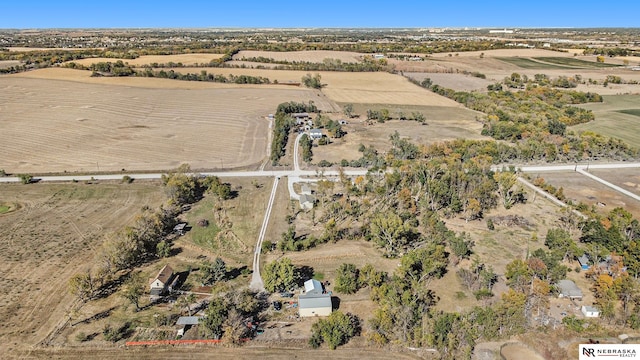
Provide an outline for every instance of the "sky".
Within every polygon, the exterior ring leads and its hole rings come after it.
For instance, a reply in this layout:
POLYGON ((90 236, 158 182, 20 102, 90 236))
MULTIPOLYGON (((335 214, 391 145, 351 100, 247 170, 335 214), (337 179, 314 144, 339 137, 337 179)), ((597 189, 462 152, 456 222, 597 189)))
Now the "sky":
POLYGON ((110 0, 106 1, 5 0, 0 8, 0 29, 67 28, 200 28, 245 27, 253 28, 346 27, 420 28, 433 27, 508 27, 512 28, 555 27, 640 27, 640 1, 634 0, 615 1, 571 0, 514 0, 510 1, 474 0, 469 1, 439 0, 352 1, 348 0, 296 1, 235 0, 217 1, 171 0, 143 1, 110 0))

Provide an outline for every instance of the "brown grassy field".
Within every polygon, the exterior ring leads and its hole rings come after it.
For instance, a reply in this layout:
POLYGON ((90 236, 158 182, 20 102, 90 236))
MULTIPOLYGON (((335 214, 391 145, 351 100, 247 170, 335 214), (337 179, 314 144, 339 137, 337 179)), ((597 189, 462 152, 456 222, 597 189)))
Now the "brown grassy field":
MULTIPOLYGON (((228 75, 246 75, 266 77, 272 81, 276 80, 280 83, 295 82, 300 82, 302 77, 308 74, 321 74, 321 80, 324 85, 322 91, 327 97, 336 102, 351 103, 409 105, 430 106, 442 106, 456 108, 463 107, 454 101, 433 93, 413 84, 402 76, 383 72, 357 72, 353 73, 343 72, 316 72, 281 70, 259 69, 249 69, 218 68, 206 70, 210 73, 228 75)), ((203 68, 174 68, 175 72, 190 73, 199 73, 203 68)))
MULTIPOLYGON (((6 141, 1 151, 3 168, 9 173, 50 172, 144 170, 173 168, 182 163, 189 163, 193 169, 249 166, 259 164, 266 155, 268 135, 268 121, 263 117, 275 111, 277 104, 287 101, 303 101, 314 100, 321 109, 333 109, 332 104, 311 90, 296 88, 281 88, 232 87, 204 89, 155 89, 12 77, 0 77, 0 97, 7 100, 1 104, 0 119, 6 141)), ((154 79, 129 79, 162 81, 170 85, 189 82, 154 79)))
POLYGON ((159 187, 153 183, 127 184, 60 184, 0 185, 0 200, 20 205, 18 210, 0 216, 0 226, 4 231, 0 245, 0 268, 3 274, 0 284, 3 290, 0 294, 0 320, 3 325, 0 331, 0 338, 3 344, 0 357, 12 353, 17 349, 24 349, 43 341, 69 314, 74 302, 72 297, 67 291, 67 282, 72 275, 89 264, 94 252, 100 245, 105 235, 131 222, 143 206, 157 207, 163 197, 159 187))
MULTIPOLYGON (((566 197, 576 202, 582 202, 588 205, 594 205, 599 212, 604 215, 608 213, 616 207, 621 207, 627 210, 636 218, 640 217, 640 202, 601 184, 591 179, 574 172, 549 172, 539 174, 548 183, 556 187, 562 187, 566 197), (596 203, 602 203, 606 206, 597 206, 596 203)), ((610 172, 610 175, 602 177, 608 181, 623 187, 625 182, 633 182, 631 174, 637 174, 637 170, 615 170, 615 175, 610 172)), ((605 174, 607 171, 598 171, 598 173, 593 173, 597 176, 605 174)))
POLYGON ((265 51, 243 50, 233 56, 233 60, 241 60, 244 58, 263 57, 273 59, 277 61, 300 62, 322 63, 324 59, 337 59, 345 63, 353 63, 360 62, 363 54, 351 52, 320 50, 314 51, 299 51, 281 52, 265 51))
POLYGON ((487 79, 483 79, 469 75, 461 74, 433 73, 417 73, 405 72, 404 75, 420 82, 427 78, 431 79, 434 84, 459 91, 485 91, 488 85, 495 83, 487 79))
POLYGON ((165 64, 170 62, 181 63, 186 66, 208 63, 214 60, 221 58, 223 54, 194 53, 194 54, 159 55, 144 55, 134 59, 102 58, 88 58, 72 61, 78 64, 88 66, 95 63, 102 62, 115 62, 119 60, 132 66, 140 67, 154 63, 161 64, 165 64))
POLYGON ((0 69, 11 68, 9 67, 20 65, 20 63, 19 61, 11 60, 1 60, 0 63, 0 69))
MULTIPOLYGON (((348 135, 340 139, 333 139, 331 144, 313 148, 313 163, 317 163, 323 159, 337 164, 343 159, 356 160, 362 156, 358 149, 360 145, 373 146, 380 152, 388 151, 391 147, 388 137, 396 131, 404 138, 408 138, 417 144, 432 144, 438 142, 460 138, 475 139, 488 139, 480 134, 482 124, 474 120, 475 113, 469 110, 444 107, 399 107, 405 114, 409 114, 413 111, 418 111, 424 114, 428 125, 422 125, 415 121, 405 121, 395 120, 367 125, 365 121, 353 118, 348 125, 343 126, 348 135)), ((387 106, 393 112, 397 110, 392 106, 387 106)), ((367 110, 363 108, 360 112, 364 114, 367 110)), ((378 106, 370 106, 375 109, 378 106)))

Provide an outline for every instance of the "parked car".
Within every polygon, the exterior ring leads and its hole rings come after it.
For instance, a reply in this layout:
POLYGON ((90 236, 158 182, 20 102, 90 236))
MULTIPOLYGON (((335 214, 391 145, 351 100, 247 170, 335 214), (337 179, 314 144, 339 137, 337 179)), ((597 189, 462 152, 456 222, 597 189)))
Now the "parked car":
POLYGON ((289 292, 281 292, 280 295, 281 297, 286 298, 292 298, 294 294, 289 292))

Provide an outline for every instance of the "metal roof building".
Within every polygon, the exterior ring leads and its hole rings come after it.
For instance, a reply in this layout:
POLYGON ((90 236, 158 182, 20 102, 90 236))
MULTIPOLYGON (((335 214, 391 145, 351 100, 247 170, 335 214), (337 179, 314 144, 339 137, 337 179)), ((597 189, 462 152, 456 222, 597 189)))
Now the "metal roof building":
POLYGON ((305 293, 299 296, 298 303, 299 301, 298 308, 300 317, 327 316, 331 314, 332 310, 332 306, 331 295, 324 292, 322 285, 319 281, 311 279, 304 283, 305 293))

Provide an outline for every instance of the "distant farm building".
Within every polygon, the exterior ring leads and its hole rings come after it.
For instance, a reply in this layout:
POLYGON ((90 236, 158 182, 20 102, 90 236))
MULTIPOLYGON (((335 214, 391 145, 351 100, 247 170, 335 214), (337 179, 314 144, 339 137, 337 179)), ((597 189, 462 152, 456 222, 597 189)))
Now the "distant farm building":
POLYGON ((560 280, 557 285, 559 292, 559 298, 568 298, 572 300, 576 299, 580 301, 583 297, 583 294, 579 287, 572 281, 564 279, 566 280, 560 280))
POLYGON ((580 265, 582 270, 589 270, 590 266, 589 264, 589 260, 585 253, 577 259, 580 265))
POLYGON ((315 197, 312 195, 304 193, 300 195, 299 203, 300 201, 300 208, 304 210, 309 210, 313 209, 315 202, 315 197))
POLYGON ((309 131, 309 136, 311 139, 312 140, 321 139, 323 136, 322 131, 319 129, 312 129, 310 130, 309 131))
POLYGON ((186 228, 187 224, 185 223, 180 223, 176 225, 175 225, 173 229, 174 233, 175 233, 181 236, 186 234, 186 228))
POLYGON ((171 281, 173 279, 174 283, 177 281, 177 277, 174 280, 173 278, 173 269, 169 265, 165 265, 159 272, 156 277, 150 280, 150 295, 153 297, 157 297, 161 296, 167 292, 172 290, 172 285, 171 281))
POLYGON ((310 118, 309 114, 305 112, 303 113, 294 113, 290 115, 295 119, 297 125, 302 125, 306 123, 310 118))
POLYGON ((581 311, 585 317, 591 318, 595 318, 599 317, 599 310, 596 308, 592 306, 582 306, 581 309, 581 311))
POLYGON ((299 304, 298 308, 300 317, 327 316, 331 314, 332 308, 331 295, 324 292, 322 284, 319 281, 311 279, 304 283, 305 293, 299 296, 299 304))

